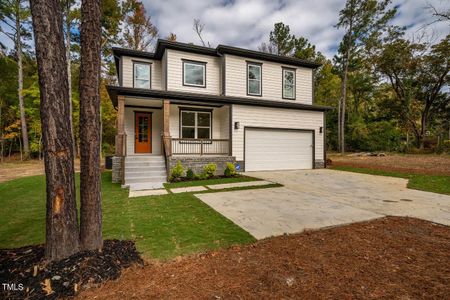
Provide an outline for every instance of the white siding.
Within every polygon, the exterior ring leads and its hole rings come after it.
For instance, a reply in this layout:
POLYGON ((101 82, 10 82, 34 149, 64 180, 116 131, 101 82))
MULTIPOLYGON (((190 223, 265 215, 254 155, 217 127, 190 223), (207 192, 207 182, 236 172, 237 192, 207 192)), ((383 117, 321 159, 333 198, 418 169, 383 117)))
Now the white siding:
POLYGON ((161 61, 155 60, 146 59, 123 56, 122 59, 122 86, 127 87, 133 87, 133 61, 139 61, 144 62, 151 63, 151 89, 160 90, 162 89, 162 79, 161 72, 162 74, 161 65, 161 61))
POLYGON ((127 155, 134 155, 135 153, 134 141, 135 135, 135 111, 144 112, 152 112, 152 128, 151 132, 152 138, 152 155, 161 155, 161 135, 163 123, 163 118, 162 109, 149 109, 141 108, 125 107, 125 123, 125 132, 127 136, 127 155))
POLYGON ((232 129, 232 155, 236 157, 236 160, 244 160, 244 127, 288 128, 293 129, 311 129, 315 131, 315 160, 323 160, 323 133, 320 133, 320 129, 323 125, 324 112, 301 110, 274 108, 238 105, 233 105, 232 110, 232 125, 235 121, 240 123, 240 129, 232 129))
POLYGON ((166 90, 166 82, 167 64, 167 52, 164 52, 161 62, 161 88, 162 90, 166 90))
POLYGON ((168 49, 166 50, 168 71, 167 78, 168 83, 167 86, 167 90, 172 91, 181 91, 195 93, 201 93, 219 95, 221 91, 221 80, 220 58, 212 56, 196 54, 168 49), (183 86, 183 66, 182 59, 198 61, 206 63, 206 88, 201 87, 183 86))
POLYGON ((226 72, 225 79, 225 96, 247 97, 255 99, 256 102, 261 99, 268 100, 275 100, 300 103, 308 104, 312 104, 312 69, 292 66, 271 62, 246 58, 227 54, 225 56, 225 68, 226 72), (250 61, 262 63, 262 97, 256 96, 247 96, 247 60, 250 61), (296 68, 296 100, 282 99, 282 67, 296 68))

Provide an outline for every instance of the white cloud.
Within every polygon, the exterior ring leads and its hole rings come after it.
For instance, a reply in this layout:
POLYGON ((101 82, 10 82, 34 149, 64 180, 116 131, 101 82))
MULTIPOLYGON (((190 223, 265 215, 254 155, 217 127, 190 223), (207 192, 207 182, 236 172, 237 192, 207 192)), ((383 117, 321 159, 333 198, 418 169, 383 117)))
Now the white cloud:
MULTIPOLYGON (((160 31, 162 37, 166 37, 170 31, 176 33, 179 41, 200 44, 199 40, 192 28, 194 18, 200 18, 205 27, 203 34, 204 39, 210 42, 212 46, 223 44, 254 49, 262 42, 268 40, 268 35, 274 23, 281 21, 289 25, 293 34, 306 37, 321 51, 331 58, 343 34, 333 26, 337 23, 339 11, 345 4, 344 0, 220 0, 197 0, 193 1, 179 0, 144 0, 145 7, 160 31)), ((399 6, 399 13, 395 20, 395 24, 408 27, 408 36, 418 35, 421 31, 423 26, 433 21, 430 11, 425 9, 428 3, 442 8, 449 5, 449 0, 394 0, 394 4, 399 6)), ((435 35, 440 37, 450 33, 450 27, 447 23, 441 22, 428 27, 426 31, 432 31, 435 35)))
MULTIPOLYGON (((345 0, 190 0, 142 0, 154 23, 159 29, 161 37, 166 37, 171 31, 177 35, 179 41, 201 44, 192 27, 194 18, 200 18, 205 25, 203 36, 213 46, 223 44, 252 49, 256 49, 263 41, 267 41, 269 33, 275 23, 280 21, 290 26, 291 32, 297 36, 303 36, 309 39, 318 49, 330 58, 334 55, 343 33, 334 27, 338 20, 339 11, 345 5, 345 0)), ((432 33, 435 41, 450 33, 450 27, 448 22, 436 23, 423 29, 424 25, 429 24, 434 20, 430 11, 426 9, 428 2, 441 10, 448 9, 450 0, 393 0, 393 4, 399 6, 399 12, 394 21, 395 25, 408 26, 407 35, 411 38, 425 32, 432 33)), ((13 45, 0 33, 0 41, 6 44, 10 49, 13 45)))

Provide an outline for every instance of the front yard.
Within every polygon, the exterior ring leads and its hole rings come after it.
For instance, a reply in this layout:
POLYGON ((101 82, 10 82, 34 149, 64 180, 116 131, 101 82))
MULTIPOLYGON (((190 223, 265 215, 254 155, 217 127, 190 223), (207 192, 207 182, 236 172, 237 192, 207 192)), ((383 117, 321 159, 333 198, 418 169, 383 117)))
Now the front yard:
MULTIPOLYGON (((132 297, 136 299, 161 298, 329 298, 445 298, 450 292, 449 227, 418 219, 399 217, 387 217, 349 225, 268 238, 259 241, 188 192, 176 194, 169 191, 176 188, 251 181, 257 180, 249 177, 204 180, 166 184, 168 195, 128 198, 129 191, 111 183, 111 172, 104 172, 102 176, 103 214, 103 231, 105 239, 134 240, 138 249, 147 260, 144 266, 135 266, 125 270, 118 280, 105 283, 98 288, 89 288, 77 296, 82 299, 120 299, 132 297)), ((43 244, 45 237, 45 183, 43 174, 0 183, 0 248, 13 248, 33 244, 43 244)), ((335 165, 334 168, 348 171, 409 178, 409 187, 448 194, 450 176, 439 174, 427 175, 402 171, 347 165, 335 165)), ((268 184, 261 186, 228 188, 233 190, 274 187, 278 184, 268 184)), ((197 193, 217 192, 209 189, 197 193)))
MULTIPOLYGON (((167 259, 186 254, 229 246, 235 244, 246 244, 255 240, 252 236, 189 193, 175 194, 148 197, 128 198, 128 189, 120 189, 120 184, 111 184, 111 172, 105 172, 102 176, 103 216, 103 231, 105 239, 135 239, 138 250, 147 258, 167 259)), ((13 248, 33 244, 43 243, 45 239, 45 181, 44 176, 33 176, 0 183, 1 206, 0 219, 0 248, 13 248)))
POLYGON ((240 246, 182 258, 161 264, 152 264, 142 267, 137 266, 124 271, 122 276, 116 281, 107 282, 99 288, 87 290, 79 295, 79 299, 192 299, 447 299, 450 294, 450 227, 412 218, 387 217, 366 222, 290 235, 279 236, 262 240, 250 245, 240 246))

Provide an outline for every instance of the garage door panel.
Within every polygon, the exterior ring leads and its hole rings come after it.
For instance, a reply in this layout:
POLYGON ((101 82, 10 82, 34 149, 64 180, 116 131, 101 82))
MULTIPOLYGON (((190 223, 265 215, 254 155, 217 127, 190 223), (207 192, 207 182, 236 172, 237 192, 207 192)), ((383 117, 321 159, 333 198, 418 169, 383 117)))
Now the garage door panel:
POLYGON ((246 171, 268 170, 311 169, 312 168, 313 138, 312 132, 294 130, 272 129, 263 129, 247 128, 245 132, 245 167, 246 171))

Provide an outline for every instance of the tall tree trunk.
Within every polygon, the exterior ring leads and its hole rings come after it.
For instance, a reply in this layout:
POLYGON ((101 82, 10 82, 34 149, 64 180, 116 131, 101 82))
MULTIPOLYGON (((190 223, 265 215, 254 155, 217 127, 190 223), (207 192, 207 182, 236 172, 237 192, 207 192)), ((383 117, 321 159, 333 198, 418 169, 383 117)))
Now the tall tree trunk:
POLYGON ((340 143, 340 152, 343 154, 345 151, 345 128, 346 106, 347 89, 348 67, 348 63, 346 60, 344 67, 344 71, 342 83, 341 88, 341 102, 340 125, 339 123, 340 129, 341 138, 340 143))
MULTIPOLYGON (((338 120, 337 129, 338 133, 337 146, 337 151, 340 151, 341 147, 341 139, 342 141, 341 135, 342 137, 341 128, 341 116, 342 98, 342 94, 338 101, 338 120)), ((342 85, 343 83, 341 81, 341 95, 342 93, 342 85)))
POLYGON ((80 165, 81 169, 80 182, 81 215, 80 222, 80 230, 82 247, 85 249, 99 249, 103 246, 102 233, 101 186, 100 161, 100 72, 101 64, 100 55, 101 47, 100 0, 83 0, 81 7, 82 16, 81 29, 81 54, 80 77, 80 165))
POLYGON ((37 59, 40 91, 40 109, 46 178, 46 192, 47 196, 46 213, 46 257, 51 260, 60 260, 79 251, 79 233, 77 216, 74 174, 73 143, 70 133, 69 108, 68 81, 61 8, 59 0, 30 0, 35 40, 36 55, 37 59))
POLYGON ((20 1, 16 1, 16 46, 18 62, 18 94, 20 115, 23 146, 25 159, 28 159, 30 154, 29 145, 28 134, 26 120, 24 103, 23 94, 23 63, 22 50, 21 37, 20 32, 21 34, 20 13, 21 15, 20 6, 20 1))
POLYGON ((417 141, 419 149, 423 150, 424 148, 424 138, 426 134, 427 128, 427 118, 425 114, 423 114, 421 120, 421 126, 420 137, 417 141))
MULTIPOLYGON (((70 28, 71 30, 70 11, 70 1, 66 1, 66 17, 65 15, 66 19, 65 18, 66 24, 66 50, 67 68, 68 82, 69 102, 70 106, 69 107, 70 112, 69 116, 71 127, 70 125, 71 131, 71 136, 74 142, 73 114, 72 92, 71 71, 71 35, 70 28)), ((74 151, 76 157, 76 151, 75 142, 74 144, 74 151)))
POLYGON ((0 101, 0 142, 1 146, 0 153, 0 162, 3 162, 4 148, 3 128, 2 119, 2 111, 3 101, 0 101))

